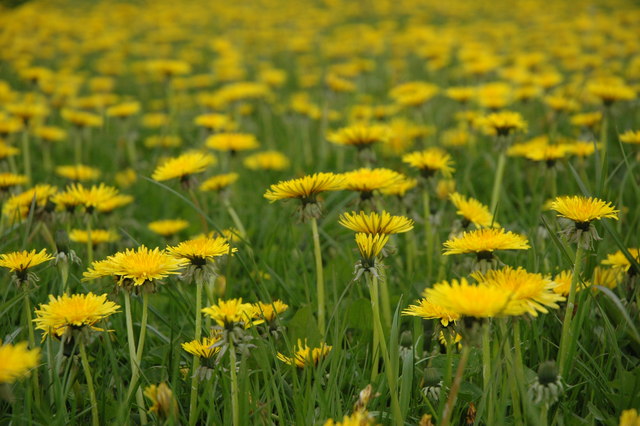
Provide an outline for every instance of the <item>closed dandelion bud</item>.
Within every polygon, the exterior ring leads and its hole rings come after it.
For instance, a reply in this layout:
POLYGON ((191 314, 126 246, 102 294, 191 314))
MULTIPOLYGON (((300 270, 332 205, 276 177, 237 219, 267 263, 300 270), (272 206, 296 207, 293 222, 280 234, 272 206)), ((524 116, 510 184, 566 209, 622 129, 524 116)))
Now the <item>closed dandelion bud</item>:
POLYGON ((151 385, 144 390, 144 395, 151 400, 152 404, 149 411, 157 414, 161 418, 167 418, 176 414, 178 409, 176 401, 170 388, 163 382, 158 385, 151 385))
POLYGON ((423 394, 427 397, 437 402, 439 399, 442 386, 441 374, 437 369, 433 368, 426 368, 424 375, 424 383, 425 385, 422 390, 423 394))
POLYGON ((540 365, 537 377, 529 390, 529 396, 535 404, 546 404, 550 405, 557 401, 564 389, 561 378, 558 373, 558 370, 554 361, 548 361, 540 365))
POLYGON ((421 419, 419 423, 419 426, 435 426, 435 425, 432 420, 432 416, 428 414, 424 414, 421 419))

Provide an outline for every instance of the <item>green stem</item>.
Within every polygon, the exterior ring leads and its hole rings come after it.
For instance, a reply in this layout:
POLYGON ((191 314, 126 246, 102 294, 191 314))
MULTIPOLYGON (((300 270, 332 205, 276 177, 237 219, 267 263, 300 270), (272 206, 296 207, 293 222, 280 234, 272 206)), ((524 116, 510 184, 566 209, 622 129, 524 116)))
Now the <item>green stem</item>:
MULTIPOLYGON (((189 419, 189 425, 196 425, 198 411, 197 408, 197 395, 199 384, 197 372, 198 372, 200 357, 194 354, 193 363, 192 376, 190 400, 189 419)), ((201 336, 201 323, 202 319, 201 314, 202 297, 203 283, 199 281, 196 285, 196 298, 195 321, 195 340, 199 341, 201 336)))
POLYGON ((495 215, 493 216, 497 218, 496 209, 499 203, 500 196, 504 173, 506 161, 506 153, 504 149, 499 154, 497 166, 492 192, 490 208, 491 213, 495 215))
POLYGON ((465 367, 468 361, 470 350, 470 346, 467 344, 463 345, 461 356, 451 390, 444 408, 442 415, 442 419, 441 426, 448 426, 450 422, 450 418, 457 399, 457 395, 460 388, 465 367))
POLYGON ((233 339, 229 339, 230 368, 231 380, 232 414, 232 422, 233 426, 237 426, 240 424, 239 419, 238 387, 238 381, 236 369, 236 353, 234 344, 233 339))
POLYGON ((603 196, 602 195, 605 185, 607 179, 608 169, 607 155, 609 114, 609 108, 605 107, 601 126, 600 143, 601 144, 600 151, 600 166, 596 173, 598 187, 597 187, 599 196, 603 196))
POLYGON ((500 327, 502 339, 504 339, 504 343, 502 343, 505 360, 508 371, 507 378, 511 394, 511 403, 513 411, 514 421, 515 425, 521 425, 523 417, 522 415, 520 389, 518 385, 517 374, 510 341, 507 331, 506 323, 507 319, 502 317, 500 320, 500 327))
MULTIPOLYGON (((129 355, 132 371, 132 376, 128 392, 127 393, 127 401, 130 399, 132 391, 136 384, 140 373, 140 366, 137 360, 132 320, 130 295, 128 291, 124 291, 125 309, 125 313, 127 330, 127 334, 129 350, 129 355)), ((138 395, 142 396, 142 389, 140 389, 136 394, 136 399, 138 406, 141 424, 147 424, 146 414, 144 407, 144 399, 141 404, 138 395)))
POLYGON ((224 200, 224 204, 235 226, 239 232, 241 237, 246 240, 247 235, 246 230, 244 226, 237 213, 231 204, 229 200, 225 198, 224 200))
POLYGON ((30 151, 29 134, 26 128, 22 133, 22 139, 21 137, 24 172, 27 177, 29 182, 33 181, 32 180, 32 176, 31 159, 30 151))
POLYGON ((427 276, 428 280, 431 280, 433 268, 433 235, 430 218, 430 197, 427 186, 425 186, 422 191, 423 199, 423 204, 425 227, 426 256, 427 260, 427 276))
POLYGON ((326 335, 325 320, 325 292, 323 271, 321 247, 320 242, 317 220, 314 216, 311 220, 312 233, 314 245, 314 251, 316 271, 316 281, 318 305, 318 324, 320 332, 323 337, 326 335))
POLYGON ((488 424, 493 424, 493 393, 490 387, 492 376, 491 359, 490 325, 489 320, 485 320, 482 331, 482 348, 483 394, 487 401, 488 424))
POLYGON ((542 426, 547 426, 548 422, 548 410, 549 406, 548 403, 544 402, 541 407, 540 410, 539 425, 542 426))
POLYGON ((390 327, 392 322, 391 309, 391 305, 388 285, 388 281, 386 277, 385 270, 381 271, 380 290, 380 294, 381 298, 380 302, 382 309, 383 330, 388 333, 390 327))
POLYGON ((395 424, 400 426, 404 424, 397 394, 397 381, 396 372, 392 371, 390 357, 380 317, 380 309, 378 301, 378 281, 376 275, 368 276, 367 280, 369 287, 371 300, 373 321, 373 326, 377 331, 379 338, 379 343, 385 366, 385 372, 390 390, 392 412, 395 424))
POLYGON ((566 379, 569 368, 566 363, 567 352, 573 338, 573 334, 571 328, 571 323, 575 304, 576 290, 578 284, 580 280, 580 276, 582 268, 584 249, 580 243, 578 243, 576 251, 573 273, 564 319, 562 329, 558 359, 559 359, 559 367, 560 375, 566 379))
POLYGON ((202 208, 201 204, 193 188, 189 188, 188 191, 189 194, 193 203, 196 207, 199 214, 202 227, 204 233, 208 233, 208 225, 206 217, 204 216, 204 212, 202 208))
POLYGON ((98 406, 91 372, 90 367, 87 356, 84 342, 81 342, 79 346, 80 353, 81 357, 81 361, 84 371, 87 383, 89 394, 91 406, 92 420, 92 426, 99 426, 99 419, 98 406))
POLYGON ((87 240, 86 247, 87 245, 87 250, 88 264, 91 264, 93 261, 93 253, 92 230, 92 214, 87 212, 86 221, 87 240))
MULTIPOLYGON (((25 317, 26 327, 28 331, 29 347, 35 350, 36 346, 35 341, 35 336, 31 314, 31 307, 29 295, 30 294, 26 291, 23 292, 24 311, 25 317)), ((36 406, 39 406, 40 398, 40 389, 38 375, 36 370, 31 374, 33 386, 33 396, 36 406)))

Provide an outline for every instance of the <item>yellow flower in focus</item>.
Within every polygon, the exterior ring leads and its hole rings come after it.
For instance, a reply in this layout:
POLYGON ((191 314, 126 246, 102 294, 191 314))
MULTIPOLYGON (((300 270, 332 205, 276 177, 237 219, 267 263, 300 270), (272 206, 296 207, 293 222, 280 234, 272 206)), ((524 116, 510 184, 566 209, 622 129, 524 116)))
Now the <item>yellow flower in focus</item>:
POLYGON ((201 266, 217 257, 229 254, 237 251, 237 249, 231 249, 227 239, 223 237, 212 237, 202 236, 194 239, 182 242, 175 246, 167 247, 166 252, 178 258, 188 260, 192 265, 201 266))
POLYGON ((171 158, 164 161, 156 168, 152 175, 153 180, 162 181, 178 178, 184 183, 190 175, 204 172, 206 168, 216 163, 215 157, 209 154, 205 154, 200 152, 189 152, 176 157, 171 158))
POLYGON ((322 342, 319 347, 315 348, 308 347, 306 338, 304 342, 298 338, 297 347, 294 348, 294 354, 290 357, 280 353, 276 354, 278 359, 287 364, 300 368, 304 368, 310 366, 317 366, 320 361, 328 356, 331 351, 332 347, 322 342))
POLYGON ((376 259, 380 254, 382 250, 389 240, 389 236, 385 234, 376 234, 356 233, 355 238, 361 257, 362 267, 365 269, 374 268, 376 265, 376 259))
POLYGON ((29 375, 30 371, 38 366, 40 355, 40 349, 36 348, 31 350, 27 348, 27 342, 20 342, 14 345, 9 343, 2 344, 2 340, 0 340, 0 384, 9 384, 13 383, 17 380, 29 375))
POLYGON ((192 355, 197 356, 201 358, 210 358, 216 354, 220 351, 220 347, 215 345, 221 340, 218 335, 214 335, 210 337, 205 337, 201 340, 194 340, 190 342, 181 343, 181 347, 187 352, 192 355))
POLYGON ((382 190, 391 186, 402 180, 405 176, 393 170, 385 168, 361 168, 353 171, 343 173, 344 184, 342 189, 361 192, 361 199, 369 199, 372 195, 373 191, 382 190))
POLYGON ((87 294, 80 294, 56 296, 49 295, 49 304, 41 304, 39 308, 35 311, 36 317, 34 320, 37 329, 44 331, 43 339, 48 335, 59 337, 65 336, 69 332, 78 330, 87 327, 96 330, 101 330, 93 326, 99 321, 108 317, 117 312, 120 306, 112 302, 107 300, 107 294, 95 295, 92 292, 87 294))
POLYGON ((555 198, 550 207, 558 213, 558 216, 572 220, 577 224, 587 224, 594 220, 599 220, 603 218, 609 218, 617 220, 619 211, 614 208, 610 202, 606 202, 596 198, 580 196, 560 196, 555 198))
POLYGON ((344 181, 342 176, 331 173, 317 173, 305 176, 301 178, 285 181, 281 181, 277 184, 274 184, 265 192, 264 197, 273 202, 278 200, 294 198, 300 199, 304 204, 311 203, 316 203, 316 198, 319 193, 326 191, 333 191, 343 189, 344 181))
POLYGON ((393 234, 407 232, 413 229, 413 220, 402 216, 394 216, 385 211, 380 214, 373 212, 367 214, 362 211, 356 214, 355 212, 349 213, 345 213, 340 216, 339 223, 343 226, 351 230, 359 233, 376 234, 393 234))
POLYGON ((27 251, 22 251, 0 254, 0 266, 9 269, 10 271, 19 275, 24 274, 26 270, 53 259, 53 256, 47 253, 47 249, 43 249, 38 253, 35 249, 29 252, 27 251))
POLYGON ((530 248, 527 238, 525 236, 514 233, 510 231, 506 231, 502 228, 485 228, 476 230, 465 232, 460 236, 455 237, 449 240, 444 243, 444 255, 471 253, 477 254, 479 259, 491 258, 491 254, 496 250, 525 250, 530 248))

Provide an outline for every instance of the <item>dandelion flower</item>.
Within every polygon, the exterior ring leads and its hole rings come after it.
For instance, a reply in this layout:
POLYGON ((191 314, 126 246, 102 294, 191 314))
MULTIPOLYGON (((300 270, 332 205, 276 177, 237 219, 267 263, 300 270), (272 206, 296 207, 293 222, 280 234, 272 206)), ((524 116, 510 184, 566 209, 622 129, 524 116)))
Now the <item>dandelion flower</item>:
POLYGON ((211 317, 219 326, 224 327, 235 326, 236 324, 240 324, 246 328, 254 324, 254 320, 258 313, 254 304, 248 303, 243 303, 241 298, 226 300, 219 300, 217 304, 202 309, 202 312, 211 317))
POLYGON ((402 216, 394 216, 385 211, 380 214, 374 212, 367 214, 362 211, 356 214, 355 212, 341 214, 339 222, 341 225, 355 232, 371 234, 393 234, 407 232, 413 229, 413 220, 402 216))
POLYGON ((526 127, 526 123, 521 115, 518 112, 504 111, 503 112, 493 113, 480 119, 479 123, 484 127, 491 129, 499 136, 507 136, 516 131, 523 131, 526 127))
POLYGON ((153 180, 162 181, 178 178, 183 182, 187 181, 190 175, 204 172, 207 168, 215 163, 215 157, 209 154, 205 154, 200 152, 189 152, 162 162, 155 170, 152 175, 153 180))
POLYGON ((389 128, 383 125, 358 123, 351 126, 345 127, 331 133, 327 137, 327 139, 334 144, 348 146, 354 146, 359 149, 362 149, 372 145, 377 142, 385 142, 389 137, 389 128))
POLYGON ((402 161, 420 170, 421 174, 426 178, 433 176, 437 172, 441 172, 446 177, 450 177, 454 171, 453 162, 450 155, 440 148, 432 147, 422 151, 418 151, 406 154, 402 157, 402 161))
POLYGON ((384 234, 376 234, 356 233, 355 238, 361 257, 361 265, 363 269, 368 270, 376 267, 376 260, 389 239, 389 236, 384 234))
POLYGON ((493 221, 493 215, 489 210, 489 208, 476 199, 470 197, 466 197, 459 193, 455 192, 449 195, 449 198, 457 209, 456 213, 463 217, 463 228, 467 228, 470 223, 471 223, 480 228, 482 227, 499 226, 499 224, 493 221))
POLYGON ((619 138, 621 142, 629 144, 640 145, 640 130, 635 131, 629 130, 619 135, 619 138))
POLYGON ((27 176, 11 173, 0 173, 0 191, 4 192, 15 186, 24 184, 28 182, 28 178, 27 176))
MULTIPOLYGON (((565 297, 569 295, 571 285, 573 277, 573 272, 570 270, 565 270, 560 272, 554 276, 553 281, 556 284, 553 290, 556 294, 559 294, 565 297)), ((576 291, 582 291, 587 285, 581 281, 579 281, 576 287, 576 291)))
POLYGON ((214 150, 235 153, 239 151, 251 150, 259 147, 259 144, 255 136, 251 134, 239 133, 218 133, 208 137, 206 141, 206 146, 214 150))
POLYGON ((470 253, 476 253, 479 259, 491 258, 491 254, 497 250, 525 250, 530 248, 527 238, 522 235, 507 231, 502 228, 486 228, 482 229, 465 232, 460 236, 455 237, 449 240, 444 243, 444 254, 448 255, 470 253))
MULTIPOLYGON (((628 258, 623 254, 621 250, 618 250, 616 253, 608 254, 606 259, 601 262, 601 264, 620 269, 626 272, 632 271, 634 273, 638 273, 639 271, 632 270, 632 265, 628 258)), ((640 248, 627 248, 629 254, 637 261, 635 262, 640 262, 640 248)))
POLYGON ((201 266, 212 260, 216 257, 219 257, 237 251, 237 249, 231 249, 227 239, 223 237, 211 237, 204 236, 182 242, 178 245, 167 248, 167 253, 179 258, 188 260, 192 265, 201 266))
POLYGON ((95 295, 92 292, 87 294, 79 294, 57 296, 49 295, 49 303, 40 305, 39 309, 36 310, 36 317, 34 321, 36 324, 36 328, 44 331, 43 338, 49 335, 53 335, 57 337, 67 336, 71 331, 79 331, 86 327, 96 330, 101 330, 93 326, 98 322, 117 312, 120 306, 112 302, 107 300, 107 294, 95 295))
POLYGON ((9 343, 2 344, 2 340, 0 340, 0 384, 10 384, 21 378, 28 376, 31 370, 38 366, 40 355, 40 348, 28 349, 27 342, 20 342, 14 345, 9 343))
POLYGON ((99 178, 100 174, 99 170, 95 168, 80 164, 75 165, 61 166, 56 167, 56 174, 71 180, 78 181, 94 180, 99 178))
POLYGON ((250 170, 270 170, 279 171, 287 169, 290 164, 288 157, 279 151, 271 150, 268 151, 260 152, 246 157, 243 161, 243 165, 250 170))
POLYGON ((270 303, 259 302, 254 305, 259 317, 263 318, 266 322, 271 322, 278 316, 289 308, 289 306, 280 300, 275 300, 270 303))
POLYGON ((168 219, 164 220, 154 221, 148 224, 148 229, 155 233, 164 237, 169 237, 185 229, 189 226, 189 222, 185 220, 181 219, 168 219))
POLYGON ((382 190, 389 187, 402 180, 405 176, 393 170, 385 168, 377 168, 373 169, 367 168, 361 168, 343 174, 344 182, 343 189, 360 192, 361 199, 364 200, 372 197, 373 191, 382 190))
POLYGON ((175 399, 171 390, 164 382, 163 382, 158 385, 150 385, 144 389, 144 395, 152 402, 152 406, 148 410, 163 418, 167 418, 178 413, 178 405, 176 399, 175 399))
POLYGON ((220 346, 216 345, 221 340, 219 335, 214 335, 210 337, 205 337, 200 340, 195 340, 188 342, 182 343, 181 346, 185 351, 192 355, 202 358, 210 358, 216 354, 220 351, 220 346))
POLYGON ((238 180, 240 174, 236 173, 227 173, 213 176, 209 178, 202 183, 199 188, 202 191, 220 191, 226 188, 231 185, 238 180))
POLYGON ((482 283, 476 285, 470 284, 464 277, 459 281, 454 279, 450 282, 444 281, 436 284, 425 291, 427 298, 433 303, 458 315, 479 318, 513 315, 521 315, 526 312, 522 305, 513 300, 511 292, 499 287, 482 283))
POLYGON ((580 196, 561 196, 555 198, 549 207, 558 213, 558 216, 565 219, 560 233, 566 236, 570 242, 575 242, 585 248, 590 248, 592 240, 599 240, 600 238, 595 227, 591 225, 592 221, 604 218, 618 219, 618 210, 615 209, 610 202, 606 202, 596 198, 580 196))
POLYGON ((294 365, 299 368, 304 368, 308 366, 317 366, 320 361, 328 356, 331 351, 332 347, 323 343, 321 343, 319 347, 315 348, 308 347, 306 338, 304 342, 298 338, 297 346, 294 349, 294 354, 290 357, 278 352, 277 358, 283 362, 290 365, 294 365))
POLYGON ((447 326, 452 322, 456 321, 461 317, 456 313, 445 309, 440 306, 433 304, 428 298, 421 298, 416 305, 411 305, 402 312, 403 315, 414 316, 429 320, 430 319, 439 319, 443 327, 447 326))
POLYGON ((47 253, 46 249, 42 249, 39 253, 35 249, 29 252, 27 251, 20 251, 2 254, 0 254, 0 266, 9 269, 14 274, 16 279, 20 282, 25 282, 28 278, 27 270, 52 259, 54 257, 47 253))
POLYGON ((108 243, 118 241, 120 237, 118 233, 110 230, 96 229, 92 229, 90 235, 86 230, 74 229, 69 232, 69 239, 74 242, 86 244, 89 240, 93 246, 100 244, 108 243))

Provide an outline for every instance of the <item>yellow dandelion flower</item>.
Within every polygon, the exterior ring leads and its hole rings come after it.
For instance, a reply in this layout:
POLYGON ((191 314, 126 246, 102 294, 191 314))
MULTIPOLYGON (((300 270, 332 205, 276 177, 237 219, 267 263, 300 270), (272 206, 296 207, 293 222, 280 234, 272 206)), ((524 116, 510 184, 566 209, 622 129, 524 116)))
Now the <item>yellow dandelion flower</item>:
POLYGON ((362 211, 356 214, 355 212, 349 213, 345 213, 340 216, 339 223, 343 226, 358 233, 379 234, 392 234, 408 232, 413 228, 413 220, 402 216, 394 216, 385 211, 380 214, 373 212, 369 214, 362 211))
POLYGON ((448 199, 451 194, 455 192, 456 188, 456 181, 453 179, 439 179, 436 185, 436 195, 439 199, 444 200, 448 199))
POLYGON ((20 251, 2 254, 0 254, 0 266, 8 269, 12 272, 18 274, 23 274, 28 269, 53 259, 53 256, 47 253, 47 249, 42 249, 39 253, 34 249, 29 252, 27 251, 20 251))
POLYGON ((362 265, 365 270, 376 266, 376 259, 380 254, 382 250, 389 240, 389 235, 383 234, 376 234, 356 233, 355 238, 361 257, 362 265))
POLYGON ((507 136, 515 131, 523 131, 527 125, 520 113, 509 111, 501 111, 503 112, 493 113, 480 119, 479 120, 478 124, 482 127, 488 128, 495 132, 498 136, 507 136))
POLYGON ((489 208, 476 199, 466 196, 456 192, 449 195, 449 198, 457 209, 456 213, 463 217, 463 227, 467 228, 471 223, 480 228, 482 227, 499 226, 499 223, 493 221, 493 215, 489 210, 489 208))
POLYGON ((491 258, 491 254, 496 250, 525 250, 530 248, 527 238, 522 235, 507 231, 502 228, 485 228, 476 230, 465 232, 460 236, 455 237, 443 243, 445 248, 444 253, 446 255, 473 253, 477 254, 479 259, 491 258))
POLYGON ((341 175, 337 175, 333 173, 316 173, 314 174, 305 176, 301 178, 293 179, 286 181, 281 181, 277 184, 271 185, 270 189, 265 192, 264 197, 273 202, 278 200, 294 198, 299 199, 305 204, 310 203, 316 203, 316 198, 319 193, 326 191, 333 191, 343 189, 344 179, 341 175))
POLYGON ((231 185, 238 180, 240 174, 236 173, 227 173, 213 176, 209 178, 202 183, 199 188, 202 191, 219 191, 231 185))
POLYGON ((17 218, 26 218, 32 206, 36 209, 44 208, 52 197, 57 193, 58 189, 54 186, 46 184, 39 184, 21 193, 13 195, 7 199, 3 206, 3 213, 8 217, 12 219, 17 218))
MULTIPOLYGON (((629 271, 632 266, 628 258, 623 254, 621 250, 619 250, 614 253, 608 254, 606 259, 601 262, 602 265, 606 265, 612 268, 616 269, 620 269, 626 272, 629 271)), ((638 262, 640 262, 640 248, 627 248, 629 254, 638 262)), ((639 272, 638 270, 633 272, 639 272)))
POLYGON ((357 147, 359 149, 369 146, 377 142, 385 142, 389 137, 390 131, 388 127, 383 125, 358 123, 347 127, 342 128, 330 133, 327 137, 327 140, 338 145, 348 145, 357 147))
POLYGON ((28 181, 28 176, 11 173, 0 173, 0 191, 7 191, 9 188, 27 183, 28 181))
POLYGON ((578 127, 594 128, 597 125, 602 121, 603 115, 601 111, 594 111, 596 112, 582 113, 573 115, 570 119, 571 124, 578 127))
POLYGON ((580 196, 560 196, 555 198, 550 207, 558 213, 558 216, 569 219, 579 224, 587 224, 594 220, 598 220, 605 218, 618 219, 618 210, 615 209, 610 202, 606 202, 596 198, 580 196))
POLYGON ((422 151, 418 151, 406 154, 402 157, 402 161, 420 170, 423 176, 427 178, 432 176, 437 172, 441 172, 446 177, 450 177, 454 171, 453 162, 450 155, 440 148, 432 147, 422 151))
POLYGON ((402 312, 403 315, 419 317, 425 319, 439 319, 443 327, 447 326, 452 322, 456 321, 461 317, 456 313, 445 309, 440 306, 433 303, 427 298, 420 299, 416 305, 411 305, 402 312))
POLYGON ((256 149, 260 146, 255 136, 251 134, 239 133, 218 133, 208 137, 206 141, 206 146, 214 150, 234 153, 238 151, 242 151, 256 149))
POLYGON ((380 189, 380 193, 387 195, 394 195, 400 197, 404 197, 407 192, 414 188, 418 185, 418 180, 416 179, 403 176, 400 180, 398 180, 393 184, 387 187, 380 189))
POLYGON ((80 294, 56 296, 49 295, 49 303, 40 305, 39 309, 35 310, 36 316, 34 320, 37 329, 43 330, 44 334, 43 339, 48 335, 52 335, 56 337, 61 337, 74 330, 81 328, 88 327, 95 330, 101 330, 93 326, 99 321, 108 317, 117 312, 120 306, 112 302, 107 300, 107 294, 95 295, 92 292, 87 294, 80 294))
POLYGON ((94 185, 88 188, 78 183, 70 185, 66 188, 65 193, 62 193, 53 199, 54 203, 66 207, 81 205, 86 209, 87 213, 91 213, 95 210, 100 211, 104 211, 105 206, 108 208, 113 199, 119 195, 118 189, 104 184, 94 185))
POLYGON ((2 344, 2 340, 0 340, 0 384, 10 384, 20 379, 29 375, 30 371, 38 366, 40 355, 40 348, 31 349, 33 350, 28 349, 27 342, 20 342, 14 345, 9 343, 2 344))
POLYGON ((189 226, 189 222, 185 220, 181 219, 168 219, 166 220, 162 220, 150 222, 148 225, 148 229, 155 233, 164 237, 169 237, 185 229, 189 226))
POLYGON ((93 246, 100 244, 108 243, 117 241, 121 238, 118 233, 110 230, 96 229, 91 230, 90 235, 88 231, 78 229, 74 229, 69 232, 69 239, 74 242, 87 244, 86 243, 90 240, 93 246))
POLYGON ((222 114, 212 113, 210 114, 202 114, 195 117, 194 122, 195 125, 206 128, 210 131, 233 131, 237 126, 229 116, 222 114))
POLYGON ((250 170, 270 170, 279 171, 287 169, 290 165, 290 161, 287 156, 280 152, 274 150, 270 150, 250 155, 243 160, 243 165, 250 170))
POLYGON ((220 348, 219 346, 213 346, 221 340, 219 335, 214 335, 210 337, 205 337, 200 340, 195 340, 188 342, 182 343, 181 346, 185 351, 192 355, 197 356, 201 358, 210 358, 219 352, 220 348))
POLYGON ((344 415, 342 421, 337 421, 337 422, 332 419, 328 419, 323 426, 365 426, 376 425, 375 420, 368 412, 364 411, 355 411, 350 415, 344 415))
MULTIPOLYGON (((555 293, 566 297, 569 295, 571 284, 573 277, 573 272, 570 270, 565 270, 560 272, 554 276, 553 281, 556 285, 553 289, 555 293)), ((587 287, 587 283, 579 281, 576 287, 576 291, 580 291, 587 287)))
POLYGON ((200 152, 190 152, 174 157, 162 162, 155 170, 152 175, 153 180, 162 181, 178 178, 184 182, 190 175, 204 172, 206 168, 216 163, 215 157, 209 154, 205 154, 200 152))
POLYGON ((103 124, 103 120, 101 116, 88 112, 79 110, 63 109, 61 113, 62 118, 67 121, 79 128, 94 127, 101 127, 103 124))
POLYGON ((476 95, 476 88, 471 86, 463 86, 459 87, 450 87, 445 90, 445 95, 449 98, 454 100, 460 103, 466 103, 473 99, 476 95))
POLYGON ((361 199, 366 199, 372 196, 373 191, 380 190, 387 188, 402 180, 405 176, 393 170, 385 168, 361 168, 356 170, 341 174, 345 181, 342 189, 361 192, 361 199))
POLYGON ((289 306, 280 300, 275 300, 270 303, 259 302, 254 305, 259 317, 264 319, 266 321, 271 322, 278 316, 289 308, 289 306))
POLYGON ((163 418, 167 418, 178 413, 178 404, 170 388, 163 382, 158 385, 150 385, 144 389, 144 395, 152 402, 152 406, 148 410, 163 418))
POLYGON ((640 416, 636 409, 629 409, 622 411, 619 421, 619 426, 640 426, 640 416))
POLYGON ((593 82, 587 85, 587 91, 592 95, 599 99, 603 104, 608 106, 618 101, 626 101, 636 99, 636 94, 633 88, 622 83, 593 82))
POLYGON ((104 201, 96 206, 96 210, 101 213, 109 213, 117 208, 122 207, 131 203, 135 200, 132 196, 123 194, 119 194, 112 197, 104 201))
POLYGON ((175 257, 189 260, 192 265, 201 266, 217 257, 238 251, 235 249, 231 249, 227 239, 223 237, 212 237, 202 236, 194 239, 182 242, 175 246, 168 247, 167 252, 175 257))
POLYGON ((640 143, 640 130, 632 131, 634 130, 629 130, 619 135, 619 137, 620 141, 629 144, 639 145, 640 143))
POLYGON ((37 126, 33 131, 35 135, 44 141, 51 143, 63 141, 67 138, 67 132, 63 129, 58 127, 52 126, 37 126))
POLYGON ((531 273, 521 268, 514 269, 508 266, 498 270, 490 270, 483 274, 475 274, 474 276, 479 282, 498 287, 512 294, 512 299, 520 303, 525 311, 535 317, 539 312, 548 313, 547 308, 559 309, 558 302, 564 302, 565 298, 553 291, 557 284, 538 273, 531 273))
POLYGON ((298 339, 297 345, 294 349, 294 352, 291 357, 285 355, 281 353, 276 354, 278 359, 287 364, 300 368, 304 368, 310 366, 317 366, 320 361, 328 356, 331 351, 332 347, 322 342, 318 348, 312 348, 307 345, 306 339, 304 341, 298 339))
POLYGON ((142 123, 143 127, 148 128, 159 128, 164 126, 169 123, 169 116, 164 113, 157 112, 155 113, 147 113, 142 116, 142 123))
POLYGON ((568 153, 577 157, 584 158, 588 156, 593 155, 596 149, 600 149, 601 145, 600 143, 589 142, 583 141, 578 141, 565 144, 568 153))
POLYGON ((66 178, 72 180, 78 181, 95 180, 99 178, 100 174, 100 170, 95 168, 80 164, 75 165, 57 166, 55 170, 58 175, 66 178))
POLYGON ((432 303, 461 316, 467 316, 479 318, 514 315, 521 315, 525 313, 524 307, 513 300, 511 292, 496 286, 480 283, 476 285, 469 284, 465 277, 459 280, 454 279, 450 282, 443 281, 424 291, 427 297, 432 303))
POLYGON ((241 298, 226 300, 219 300, 217 304, 202 309, 202 312, 206 314, 214 320, 219 326, 224 327, 235 324, 239 324, 244 325, 245 328, 257 323, 255 319, 259 313, 256 310, 255 304, 247 303, 243 303, 241 298))
POLYGON ((131 284, 135 286, 139 286, 162 279, 170 275, 179 274, 182 268, 187 265, 187 260, 183 259, 179 259, 158 248, 151 250, 143 245, 135 249, 127 249, 123 252, 118 252, 103 261, 94 262, 89 269, 83 275, 85 280, 95 279, 104 276, 113 276, 117 278, 119 285, 126 285, 131 284))
POLYGON ((391 89, 390 95, 399 105, 411 107, 416 107, 422 105, 432 98, 438 93, 439 89, 437 86, 429 83, 417 81, 400 84, 391 89))
POLYGON ((7 144, 0 140, 0 159, 2 159, 13 156, 17 155, 20 153, 19 149, 18 149, 7 144))
POLYGON ((591 281, 592 285, 602 286, 607 288, 612 289, 616 288, 619 283, 623 280, 624 276, 624 272, 619 268, 607 268, 596 266, 594 269, 591 281))
POLYGON ((137 180, 137 174, 132 168, 128 168, 120 171, 115 174, 115 180, 118 186, 122 188, 127 188, 134 184, 137 180))
POLYGON ((106 115, 110 117, 123 118, 129 117, 136 114, 140 111, 141 107, 140 103, 136 101, 132 101, 126 102, 120 104, 114 105, 106 109, 106 115))
POLYGON ((150 148, 162 147, 163 148, 171 148, 178 147, 182 145, 182 139, 180 136, 172 135, 156 135, 145 138, 144 143, 145 147, 150 148))

